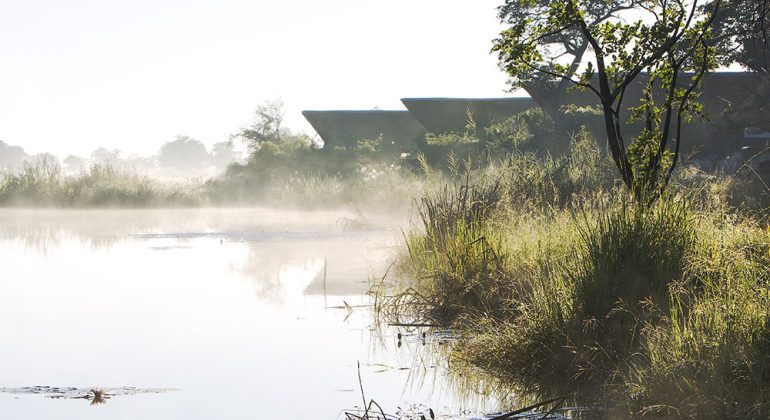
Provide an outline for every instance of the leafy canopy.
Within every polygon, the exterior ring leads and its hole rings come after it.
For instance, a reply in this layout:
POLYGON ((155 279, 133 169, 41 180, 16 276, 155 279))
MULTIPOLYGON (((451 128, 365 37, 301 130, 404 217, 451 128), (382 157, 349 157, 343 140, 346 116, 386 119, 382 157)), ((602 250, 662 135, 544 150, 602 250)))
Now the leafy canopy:
MULTIPOLYGON (((770 74, 770 51, 768 41, 770 37, 770 0, 722 0, 720 13, 715 16, 714 29, 715 35, 712 44, 718 49, 721 66, 728 66, 735 63, 751 71, 766 75, 770 74)), ((705 11, 712 12, 719 2, 712 2, 705 6, 705 11)))
POLYGON ((593 93, 602 112, 610 152, 624 182, 638 196, 656 197, 666 186, 678 159, 682 125, 702 111, 696 100, 703 75, 717 67, 716 50, 709 43, 712 38, 711 27, 720 7, 720 0, 714 1, 708 9, 705 2, 696 0, 631 0, 625 1, 571 0, 555 1, 509 0, 501 8, 501 18, 510 25, 494 43, 493 51, 497 53, 501 66, 509 75, 512 86, 525 88, 533 83, 545 83, 558 92, 564 83, 576 90, 593 93), (630 104, 624 103, 626 91, 631 84, 639 81, 644 83, 644 97, 641 103, 630 104), (644 120, 644 129, 627 144, 625 140, 629 122, 644 120))

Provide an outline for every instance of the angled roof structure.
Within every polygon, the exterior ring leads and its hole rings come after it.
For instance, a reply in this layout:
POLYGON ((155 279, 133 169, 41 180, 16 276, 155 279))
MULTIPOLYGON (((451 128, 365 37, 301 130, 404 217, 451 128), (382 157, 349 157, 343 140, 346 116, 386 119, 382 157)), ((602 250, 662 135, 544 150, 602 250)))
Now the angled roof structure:
MULTIPOLYGON (((327 111, 303 111, 303 114, 324 141, 326 147, 356 148, 361 139, 382 139, 382 148, 405 151, 418 150, 418 143, 426 131, 437 134, 466 131, 469 115, 473 118, 479 138, 485 138, 485 129, 495 122, 502 122, 519 113, 538 106, 531 97, 474 98, 437 98, 403 98, 402 102, 408 111, 389 111, 379 110, 359 111, 349 110, 327 111)), ((716 72, 706 76, 703 81, 702 92, 698 99, 702 104, 711 121, 700 121, 684 126, 686 143, 683 147, 696 149, 715 156, 728 154, 738 146, 742 133, 725 132, 717 123, 725 109, 738 107, 742 104, 757 99, 755 93, 762 80, 761 76, 750 72, 716 72)), ((750 108, 742 118, 748 126, 770 127, 770 103, 765 105, 752 103, 750 108)), ((629 86, 624 96, 624 106, 634 106, 640 103, 643 87, 647 78, 646 74, 641 74, 638 80, 629 86)), ((567 101, 580 106, 598 105, 598 98, 591 92, 572 92, 567 101)))
POLYGON ((478 133, 483 133, 483 129, 497 122, 503 122, 512 116, 538 105, 529 97, 510 97, 508 98, 404 98, 400 100, 419 123, 429 132, 438 134, 449 132, 464 132, 470 115, 476 124, 478 133))
POLYGON ((330 110, 326 111, 306 110, 301 113, 313 127, 324 142, 324 148, 335 147, 356 148, 359 140, 368 139, 382 139, 382 147, 387 148, 392 148, 403 151, 417 150, 416 140, 423 135, 424 129, 408 111, 390 110, 330 110))

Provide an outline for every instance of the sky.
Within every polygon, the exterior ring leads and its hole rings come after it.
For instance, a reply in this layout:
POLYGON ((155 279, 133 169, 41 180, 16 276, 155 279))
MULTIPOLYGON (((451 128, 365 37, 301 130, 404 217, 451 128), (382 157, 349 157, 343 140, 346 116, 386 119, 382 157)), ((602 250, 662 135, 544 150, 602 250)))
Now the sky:
POLYGON ((291 129, 314 133, 299 112, 305 109, 403 109, 400 97, 507 97, 505 75, 498 69, 496 58, 490 53, 491 43, 501 28, 494 10, 501 0, 169 0, 0 0, 0 140, 23 146, 28 153, 50 152, 62 158, 70 154, 87 155, 99 146, 121 149, 125 154, 154 155, 162 143, 173 140, 176 135, 189 135, 209 145, 225 140, 251 121, 255 108, 266 101, 281 98, 287 107, 286 123, 291 129))

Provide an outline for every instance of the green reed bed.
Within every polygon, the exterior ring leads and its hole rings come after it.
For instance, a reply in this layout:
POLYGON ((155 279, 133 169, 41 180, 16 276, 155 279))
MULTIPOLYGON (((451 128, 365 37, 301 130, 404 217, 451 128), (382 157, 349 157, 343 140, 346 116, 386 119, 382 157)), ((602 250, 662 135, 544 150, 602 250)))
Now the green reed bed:
POLYGON ((45 161, 33 163, 27 163, 16 173, 7 172, 0 175, 0 206, 46 206, 69 207, 162 207, 194 206, 201 203, 200 186, 193 184, 176 184, 162 183, 134 173, 119 170, 107 165, 94 164, 90 168, 75 175, 65 175, 57 164, 45 161))
POLYGON ((378 314, 390 322, 410 323, 456 329, 463 338, 450 350, 450 365, 456 373, 496 383, 524 401, 538 401, 563 396, 571 403, 609 407, 618 417, 645 416, 660 418, 763 418, 770 414, 770 252, 768 233, 756 218, 731 205, 734 179, 681 173, 670 192, 651 206, 638 204, 596 168, 570 169, 570 157, 559 158, 566 169, 554 170, 556 159, 514 154, 507 164, 486 170, 486 175, 456 183, 423 197, 419 207, 419 223, 405 234, 405 247, 397 262, 397 279, 377 289, 378 314))

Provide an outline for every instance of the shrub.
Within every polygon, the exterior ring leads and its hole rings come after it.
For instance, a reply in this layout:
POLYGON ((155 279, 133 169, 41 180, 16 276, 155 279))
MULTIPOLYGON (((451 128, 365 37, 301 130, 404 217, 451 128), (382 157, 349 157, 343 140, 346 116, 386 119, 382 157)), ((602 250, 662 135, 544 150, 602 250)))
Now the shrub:
POLYGON ((557 134, 556 123, 539 108, 533 108, 515 115, 504 121, 493 124, 486 129, 486 148, 493 153, 510 153, 515 151, 532 152, 540 156, 551 155, 560 155, 567 151, 570 140, 570 136, 565 132, 557 134))

